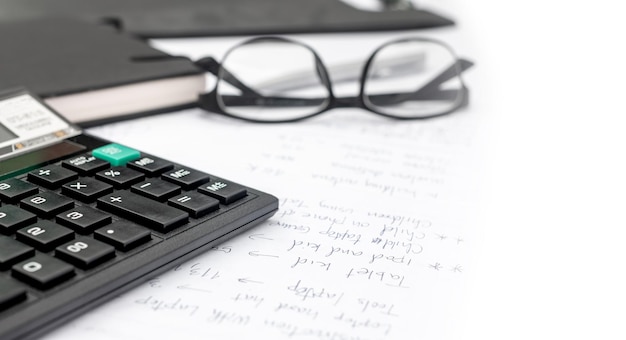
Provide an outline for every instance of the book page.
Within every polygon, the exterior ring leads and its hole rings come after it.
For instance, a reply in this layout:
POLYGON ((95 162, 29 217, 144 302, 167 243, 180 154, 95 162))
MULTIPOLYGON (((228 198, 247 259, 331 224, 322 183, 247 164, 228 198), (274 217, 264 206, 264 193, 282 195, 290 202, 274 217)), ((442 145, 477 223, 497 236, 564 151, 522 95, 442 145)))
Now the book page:
POLYGON ((46 339, 86 338, 93 339, 179 338, 184 339, 391 339, 449 339, 463 312, 465 291, 472 272, 471 255, 476 236, 472 222, 476 204, 476 165, 480 163, 474 145, 474 116, 466 111, 443 118, 425 121, 394 121, 355 109, 332 112, 304 123, 269 125, 247 123, 198 110, 192 110, 109 125, 89 130, 94 134, 273 194, 280 199, 280 209, 272 218, 249 231, 149 281, 50 334, 46 339))

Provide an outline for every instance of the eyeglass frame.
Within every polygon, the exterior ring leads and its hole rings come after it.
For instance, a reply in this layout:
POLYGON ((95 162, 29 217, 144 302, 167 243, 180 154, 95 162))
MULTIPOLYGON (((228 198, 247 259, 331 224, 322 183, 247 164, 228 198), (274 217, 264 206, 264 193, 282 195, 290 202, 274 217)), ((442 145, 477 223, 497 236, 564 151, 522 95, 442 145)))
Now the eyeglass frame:
POLYGON ((216 85, 211 92, 202 94, 198 97, 198 106, 204 110, 255 123, 283 123, 296 122, 308 119, 336 108, 360 108, 379 115, 398 120, 423 120, 447 115, 469 104, 469 91, 462 79, 462 73, 473 65, 471 61, 458 57, 449 45, 438 40, 422 37, 411 37, 392 40, 381 45, 372 52, 362 69, 359 81, 359 95, 352 97, 336 97, 332 89, 332 85, 327 68, 315 50, 306 44, 296 40, 277 36, 260 36, 243 41, 232 47, 225 54, 223 60, 225 60, 231 52, 242 46, 258 42, 280 42, 291 43, 303 47, 312 53, 322 82, 328 93, 327 103, 315 112, 300 117, 278 120, 264 120, 245 117, 227 112, 219 103, 217 91, 221 78, 242 91, 251 91, 257 95, 262 96, 244 84, 226 70, 221 63, 210 56, 204 57, 196 61, 196 65, 217 77, 216 85), (438 85, 457 75, 460 81, 459 98, 453 107, 436 114, 424 116, 401 116, 389 114, 368 106, 365 100, 365 86, 369 68, 379 51, 390 45, 411 41, 435 43, 445 48, 454 58, 455 62, 443 72, 426 84, 415 93, 438 85), (224 74, 233 77, 229 82, 223 78, 224 74))

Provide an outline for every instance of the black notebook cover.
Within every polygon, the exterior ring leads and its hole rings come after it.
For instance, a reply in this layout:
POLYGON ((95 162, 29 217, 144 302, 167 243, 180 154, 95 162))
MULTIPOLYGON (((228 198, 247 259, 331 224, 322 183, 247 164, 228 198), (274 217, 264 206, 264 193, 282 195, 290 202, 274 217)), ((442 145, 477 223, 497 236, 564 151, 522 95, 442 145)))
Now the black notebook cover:
MULTIPOLYGON (((143 42, 120 33, 109 27, 74 20, 49 18, 43 19, 0 23, 0 88, 24 87, 44 98, 57 97, 80 93, 85 93, 132 84, 143 83, 163 79, 192 76, 202 77, 202 71, 194 66, 190 59, 176 58, 153 48, 143 42)), ((119 112, 120 116, 138 112, 119 112)), ((189 93, 191 99, 198 93, 189 93)), ((83 121, 91 121, 88 116, 83 121)))
POLYGON ((0 0, 0 21, 60 15, 77 17, 93 22, 111 19, 117 21, 125 32, 144 38, 169 37, 239 35, 335 32, 397 30, 436 27, 454 24, 451 20, 428 11, 416 9, 397 11, 370 12, 357 9, 338 0, 0 0))

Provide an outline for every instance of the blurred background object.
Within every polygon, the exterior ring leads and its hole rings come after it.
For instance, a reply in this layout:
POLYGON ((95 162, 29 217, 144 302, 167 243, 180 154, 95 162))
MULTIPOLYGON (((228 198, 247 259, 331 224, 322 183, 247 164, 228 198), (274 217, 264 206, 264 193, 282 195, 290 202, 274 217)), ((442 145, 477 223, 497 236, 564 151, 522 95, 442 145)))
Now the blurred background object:
POLYGON ((453 21, 430 11, 412 8, 410 1, 384 1, 384 7, 390 9, 406 9, 401 11, 365 11, 338 0, 268 0, 264 1, 250 0, 181 0, 177 1, 159 0, 35 0, 28 1, 17 0, 0 0, 0 22, 47 16, 70 16, 96 22, 108 22, 129 33, 144 38, 202 36, 274 34, 373 31, 417 29, 453 25, 453 21))

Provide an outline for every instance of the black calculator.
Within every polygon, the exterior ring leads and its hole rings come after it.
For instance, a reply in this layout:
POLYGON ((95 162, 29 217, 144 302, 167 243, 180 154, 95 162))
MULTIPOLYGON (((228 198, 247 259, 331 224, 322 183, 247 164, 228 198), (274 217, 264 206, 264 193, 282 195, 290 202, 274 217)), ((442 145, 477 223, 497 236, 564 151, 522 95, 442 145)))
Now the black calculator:
POLYGON ((278 210, 278 200, 273 196, 214 175, 122 145, 88 135, 61 117, 37 98, 24 89, 0 94, 0 340, 34 338, 162 272, 250 228, 273 215, 278 210))

